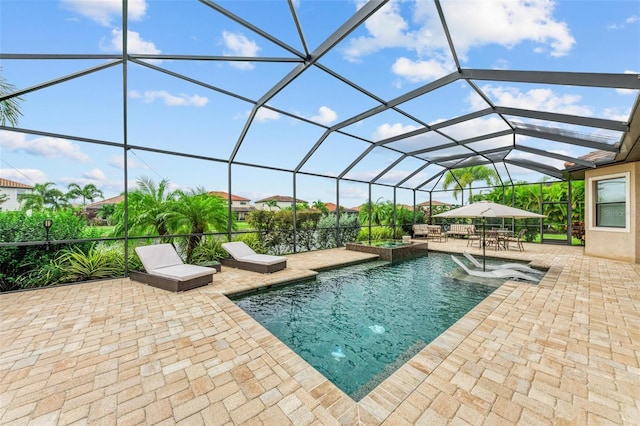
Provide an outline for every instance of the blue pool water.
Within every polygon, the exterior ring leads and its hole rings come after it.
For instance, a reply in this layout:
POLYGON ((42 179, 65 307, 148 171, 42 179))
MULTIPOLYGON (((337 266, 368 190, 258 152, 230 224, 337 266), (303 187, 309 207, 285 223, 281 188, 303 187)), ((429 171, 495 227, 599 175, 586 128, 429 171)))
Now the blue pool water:
POLYGON ((233 301, 351 397, 359 400, 497 288, 503 281, 486 280, 482 283, 465 281, 448 255, 432 252, 428 257, 417 258, 392 265, 386 262, 374 262, 321 273, 315 280, 232 297, 233 301))

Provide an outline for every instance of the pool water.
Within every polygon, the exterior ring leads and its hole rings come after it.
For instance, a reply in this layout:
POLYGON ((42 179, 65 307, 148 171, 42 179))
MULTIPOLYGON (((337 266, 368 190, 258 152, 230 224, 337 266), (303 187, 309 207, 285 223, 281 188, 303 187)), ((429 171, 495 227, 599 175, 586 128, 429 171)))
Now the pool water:
POLYGON ((232 300, 337 386, 357 401, 363 397, 439 335, 495 290, 505 280, 486 280, 480 284, 458 279, 457 267, 446 254, 432 253, 428 256, 392 264, 378 261, 320 273, 315 280, 237 296, 231 296, 232 300))

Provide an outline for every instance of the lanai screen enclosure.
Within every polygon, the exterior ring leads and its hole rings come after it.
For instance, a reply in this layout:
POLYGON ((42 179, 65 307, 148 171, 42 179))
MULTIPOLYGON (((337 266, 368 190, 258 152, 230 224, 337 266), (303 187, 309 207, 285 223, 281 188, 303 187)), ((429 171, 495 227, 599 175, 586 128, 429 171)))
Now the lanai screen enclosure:
POLYGON ((381 197, 408 204, 430 200, 448 170, 483 164, 496 171, 502 185, 517 181, 580 178, 580 170, 637 158, 640 36, 634 2, 547 2, 543 4, 520 1, 274 1, 88 2, 65 0, 58 2, 2 2, 0 58, 3 78, 14 86, 2 92, 0 101, 19 99, 23 113, 17 126, 1 125, 2 177, 36 182, 53 181, 62 186, 73 180, 98 184, 108 197, 127 192, 139 175, 168 179, 178 187, 203 187, 256 198, 280 193, 311 201, 318 198, 348 207, 381 197))

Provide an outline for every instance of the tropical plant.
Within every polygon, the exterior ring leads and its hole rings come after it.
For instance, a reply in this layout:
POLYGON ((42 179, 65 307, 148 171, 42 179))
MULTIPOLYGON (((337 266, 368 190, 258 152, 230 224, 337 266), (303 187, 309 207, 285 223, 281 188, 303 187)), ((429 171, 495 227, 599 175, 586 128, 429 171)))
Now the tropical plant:
POLYGON ((393 228, 386 226, 377 226, 371 228, 371 232, 369 235, 369 228, 365 228, 361 229, 357 237, 357 241, 366 241, 370 239, 374 241, 393 239, 394 235, 393 228))
MULTIPOLYGON (((0 291, 8 291, 20 288, 29 288, 49 284, 51 280, 47 276, 55 276, 54 265, 49 272, 43 270, 42 275, 38 275, 40 270, 49 266, 51 260, 55 258, 59 249, 66 246, 62 244, 44 244, 47 236, 42 222, 46 219, 51 219, 53 223, 49 233, 49 241, 96 238, 98 234, 96 228, 86 226, 86 222, 82 218, 75 215, 71 209, 55 212, 36 211, 29 214, 24 211, 9 211, 0 213, 0 241, 7 242, 44 242, 39 245, 31 245, 0 247, 0 291), (39 283, 38 279, 44 279, 43 284, 39 283)), ((77 245, 88 249, 91 243, 81 243, 77 245)))
POLYGON ((55 211, 61 210, 69 206, 69 204, 63 192, 53 186, 56 184, 53 182, 47 182, 43 184, 35 184, 32 192, 20 194, 17 196, 17 200, 21 203, 22 210, 41 211, 48 207, 49 208, 55 211))
POLYGON ((483 181, 490 186, 495 185, 499 179, 496 171, 486 166, 472 166, 449 170, 445 175, 443 183, 443 189, 447 190, 453 185, 453 195, 456 200, 458 195, 458 194, 468 187, 469 195, 469 199, 473 198, 472 189, 472 183, 478 181, 483 181))
POLYGON ((280 209, 280 207, 278 204, 277 200, 273 199, 269 199, 271 200, 266 200, 263 204, 270 208, 268 209, 270 210, 274 208, 280 209))
POLYGON ((70 199, 82 198, 82 205, 85 206, 87 200, 92 202, 98 197, 104 197, 103 192, 99 189, 93 184, 88 184, 83 187, 75 183, 68 184, 68 191, 65 198, 70 199))
MULTIPOLYGON (((19 97, 13 97, 0 102, 0 125, 4 126, 8 123, 14 127, 18 125, 18 120, 22 113, 20 109, 19 101, 24 100, 19 97)), ((11 84, 0 74, 0 97, 15 92, 15 87, 11 84)))
POLYGON ((207 236, 200 241, 200 242, 193 250, 191 258, 191 263, 197 264, 201 264, 213 261, 218 261, 228 256, 227 252, 222 247, 222 242, 211 236, 207 236))
POLYGON ((368 201, 359 208, 359 221, 363 224, 368 224, 370 220, 373 226, 387 225, 391 223, 393 216, 393 204, 389 201, 381 201, 382 198, 378 198, 375 202, 368 201))
POLYGON ((114 248, 109 248, 93 246, 86 252, 77 247, 64 251, 58 260, 64 273, 64 281, 69 282, 82 281, 96 279, 114 278, 122 275, 124 259, 121 252, 114 248))
POLYGON ((328 214, 329 213, 329 209, 328 208, 324 202, 320 200, 319 200, 312 202, 312 208, 316 209, 320 211, 324 214, 328 214))
MULTIPOLYGON (((171 213, 167 217, 167 224, 177 233, 192 234, 187 238, 186 255, 186 262, 190 264, 193 251, 201 241, 203 233, 213 231, 226 232, 228 228, 228 210, 226 201, 220 197, 208 195, 207 191, 201 188, 195 190, 183 191, 179 190, 174 193, 178 199, 170 204, 170 209, 171 213)), ((234 228, 235 220, 232 219, 232 227, 234 228)))
MULTIPOLYGON (((154 234, 160 236, 164 236, 169 234, 168 222, 171 220, 173 202, 176 197, 176 193, 169 191, 169 181, 166 179, 162 179, 157 186, 154 181, 147 177, 140 177, 137 181, 137 189, 128 193, 128 203, 129 235, 145 235, 154 234)), ((117 204, 114 213, 114 236, 123 236, 125 227, 124 218, 124 202, 117 204)))

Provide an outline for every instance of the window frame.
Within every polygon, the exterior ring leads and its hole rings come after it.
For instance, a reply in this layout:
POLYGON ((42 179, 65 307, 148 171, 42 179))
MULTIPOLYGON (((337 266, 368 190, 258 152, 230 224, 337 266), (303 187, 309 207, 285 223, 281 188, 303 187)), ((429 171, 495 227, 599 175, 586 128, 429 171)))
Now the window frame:
POLYGON ((621 172, 612 174, 592 177, 588 179, 587 184, 589 198, 588 223, 588 229, 595 231, 630 233, 630 219, 631 215, 630 208, 631 199, 630 176, 630 172, 621 172), (620 178, 624 178, 625 184, 625 227, 603 226, 597 226, 596 221, 596 211, 598 204, 596 187, 598 182, 615 179, 619 179, 620 178))

